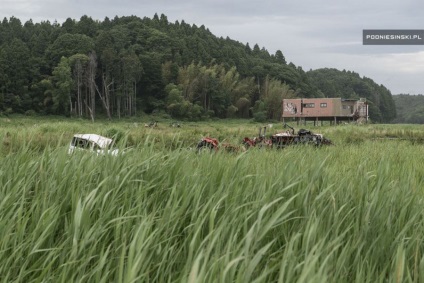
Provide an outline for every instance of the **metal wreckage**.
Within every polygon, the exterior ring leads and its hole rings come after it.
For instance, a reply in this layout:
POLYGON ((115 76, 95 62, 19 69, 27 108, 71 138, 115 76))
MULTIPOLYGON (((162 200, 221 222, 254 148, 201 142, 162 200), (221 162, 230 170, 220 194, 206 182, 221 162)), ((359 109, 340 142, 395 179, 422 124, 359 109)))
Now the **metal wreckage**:
POLYGON ((325 145, 333 145, 332 141, 321 134, 312 132, 312 131, 304 129, 299 129, 297 133, 296 133, 294 128, 284 123, 284 127, 289 129, 279 133, 266 136, 267 127, 265 126, 259 128, 258 136, 252 138, 246 137, 242 140, 241 146, 229 144, 230 143, 220 143, 217 139, 210 137, 205 137, 200 140, 197 145, 197 152, 206 151, 215 151, 222 149, 231 152, 243 151, 253 147, 266 148, 272 148, 281 149, 293 145, 312 145, 317 147, 325 145))

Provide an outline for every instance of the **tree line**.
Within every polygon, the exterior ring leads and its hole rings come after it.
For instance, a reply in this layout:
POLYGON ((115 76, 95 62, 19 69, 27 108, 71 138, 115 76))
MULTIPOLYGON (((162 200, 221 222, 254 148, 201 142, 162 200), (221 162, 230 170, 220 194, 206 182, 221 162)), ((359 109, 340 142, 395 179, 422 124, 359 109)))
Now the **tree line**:
POLYGON ((393 123, 414 124, 424 124, 424 95, 420 94, 418 95, 400 94, 398 95, 394 95, 393 97, 396 106, 397 116, 393 121, 393 123))
MULTIPOLYGON (((187 24, 183 20, 170 23, 165 15, 154 14, 153 18, 125 17, 106 18, 101 22, 85 15, 78 20, 69 18, 61 24, 47 21, 35 23, 30 20, 24 23, 14 17, 4 18, 0 25, 0 111, 5 114, 18 113, 47 115, 52 114, 88 118, 93 120, 100 115, 112 119, 162 111, 178 119, 199 119, 211 117, 226 118, 254 118, 258 120, 279 119, 281 115, 281 102, 282 98, 307 97, 335 97, 340 94, 324 88, 317 81, 315 73, 307 72, 292 63, 288 63, 280 49, 273 54, 257 44, 252 47, 229 38, 216 37, 206 27, 187 24)), ((376 106, 383 120, 392 117, 384 111, 392 111, 376 106)), ((379 92, 370 97, 379 101, 379 92)))

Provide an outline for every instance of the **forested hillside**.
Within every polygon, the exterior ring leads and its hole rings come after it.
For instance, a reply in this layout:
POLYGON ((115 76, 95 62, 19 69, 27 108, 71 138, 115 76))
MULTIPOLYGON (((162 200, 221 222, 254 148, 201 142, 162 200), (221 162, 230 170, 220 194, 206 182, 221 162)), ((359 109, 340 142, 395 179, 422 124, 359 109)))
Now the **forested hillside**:
POLYGON ((369 104, 370 119, 374 122, 391 122, 396 116, 396 108, 390 91, 382 85, 376 84, 372 79, 365 77, 360 77, 357 73, 345 70, 341 71, 334 69, 325 68, 307 72, 308 77, 313 85, 319 90, 320 94, 326 97, 333 97, 352 98, 356 99, 361 98, 366 98, 369 104))
POLYGON ((94 119, 98 114, 109 118, 139 115, 144 112, 165 111, 174 118, 200 119, 206 117, 232 117, 264 119, 278 119, 281 115, 281 100, 286 97, 352 96, 351 88, 360 97, 366 97, 375 102, 372 114, 375 121, 386 121, 394 116, 390 92, 382 86, 377 88, 370 78, 344 82, 355 84, 346 88, 338 88, 335 92, 325 88, 323 83, 318 83, 320 71, 306 73, 301 68, 287 62, 282 52, 278 50, 273 54, 256 44, 252 47, 229 38, 216 37, 206 27, 187 24, 183 21, 171 24, 163 14, 152 18, 124 17, 106 18, 102 21, 96 21, 86 15, 77 20, 68 18, 63 24, 46 22, 37 23, 28 21, 23 24, 16 18, 3 19, 0 25, 0 111, 4 114, 16 113, 35 114, 54 114, 94 119))
POLYGON ((424 124, 424 95, 417 95, 401 94, 399 95, 394 95, 393 98, 396 106, 397 116, 393 123, 417 124, 424 124))

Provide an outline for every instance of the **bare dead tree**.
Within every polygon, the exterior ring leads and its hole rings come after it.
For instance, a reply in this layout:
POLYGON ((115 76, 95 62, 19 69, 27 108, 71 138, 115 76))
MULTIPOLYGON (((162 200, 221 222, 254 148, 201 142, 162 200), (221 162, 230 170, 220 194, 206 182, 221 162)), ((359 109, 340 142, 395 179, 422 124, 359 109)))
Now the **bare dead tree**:
POLYGON ((76 60, 74 70, 74 78, 76 79, 77 89, 77 95, 76 99, 75 112, 77 116, 81 117, 83 113, 82 95, 83 77, 84 70, 80 60, 76 60))
POLYGON ((88 105, 87 100, 84 100, 86 107, 87 108, 91 118, 91 119, 94 124, 94 116, 92 108, 88 105))
POLYGON ((89 104, 88 102, 87 106, 89 110, 92 121, 94 121, 95 117, 95 105, 96 87, 97 87, 95 82, 97 66, 97 58, 95 53, 94 51, 89 54, 89 60, 87 73, 88 89, 88 98, 89 104))
POLYGON ((111 86, 112 86, 114 82, 112 79, 110 83, 107 75, 103 74, 102 77, 103 91, 100 91, 96 84, 95 85, 96 90, 102 102, 102 104, 104 108, 105 109, 109 120, 111 120, 110 101, 111 86))

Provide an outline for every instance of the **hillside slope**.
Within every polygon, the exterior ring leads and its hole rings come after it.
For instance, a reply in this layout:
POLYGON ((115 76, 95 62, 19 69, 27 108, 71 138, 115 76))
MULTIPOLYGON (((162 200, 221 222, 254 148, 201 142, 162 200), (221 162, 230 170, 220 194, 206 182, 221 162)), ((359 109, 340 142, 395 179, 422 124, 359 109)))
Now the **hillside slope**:
POLYGON ((226 118, 230 117, 270 119, 278 119, 281 115, 280 101, 286 97, 318 97, 322 96, 365 97, 373 102, 371 116, 374 121, 381 122, 389 121, 395 114, 390 92, 382 86, 377 86, 372 80, 347 73, 329 69, 306 72, 300 67, 292 63, 287 63, 283 53, 278 49, 273 55, 257 44, 252 47, 229 38, 217 37, 205 27, 178 21, 170 23, 165 15, 156 15, 152 18, 124 17, 106 18, 102 21, 96 21, 85 15, 78 20, 69 18, 62 24, 46 22, 36 23, 29 21, 23 24, 16 18, 4 19, 0 24, 0 111, 4 113, 51 114, 84 117, 94 119, 99 114, 111 118, 138 115, 143 112, 165 111, 174 118, 195 120, 210 117, 226 118), (337 81, 334 89, 330 87, 332 81, 337 81))

